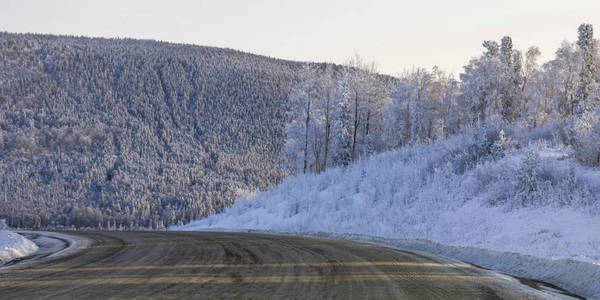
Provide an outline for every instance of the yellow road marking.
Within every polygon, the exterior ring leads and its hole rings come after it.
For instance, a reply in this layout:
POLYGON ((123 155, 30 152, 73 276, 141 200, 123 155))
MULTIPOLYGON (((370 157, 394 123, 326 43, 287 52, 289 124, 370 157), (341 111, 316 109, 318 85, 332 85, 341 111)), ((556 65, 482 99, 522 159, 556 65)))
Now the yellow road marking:
POLYGON ((277 263, 255 264, 204 264, 182 265, 155 265, 147 266, 143 265, 133 266, 118 266, 96 267, 83 267, 79 268, 76 266, 69 267, 51 268, 27 269, 14 269, 0 270, 0 273, 48 272, 73 272, 96 271, 142 270, 161 270, 184 269, 200 269, 204 268, 208 269, 249 268, 280 268, 303 267, 367 267, 371 266, 398 267, 431 267, 454 268, 468 268, 472 266, 465 264, 420 263, 416 262, 392 262, 380 261, 378 262, 321 262, 299 263, 277 263))
POLYGON ((498 277, 492 276, 478 276, 459 274, 452 274, 400 274, 338 275, 281 276, 258 276, 236 277, 218 277, 214 276, 194 277, 182 277, 122 278, 90 279, 46 280, 22 281, 0 281, 0 287, 4 288, 13 287, 39 286, 84 285, 108 285, 106 284, 121 285, 158 284, 222 284, 245 283, 302 283, 336 281, 393 281, 416 280, 467 280, 498 279, 498 277))

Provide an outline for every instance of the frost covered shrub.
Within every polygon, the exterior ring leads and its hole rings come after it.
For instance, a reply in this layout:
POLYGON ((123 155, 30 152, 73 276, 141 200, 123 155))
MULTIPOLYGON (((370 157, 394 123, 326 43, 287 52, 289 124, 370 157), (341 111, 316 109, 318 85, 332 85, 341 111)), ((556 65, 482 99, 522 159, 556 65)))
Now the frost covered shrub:
POLYGON ((494 153, 494 151, 501 151, 508 150, 517 146, 517 144, 513 142, 512 137, 515 131, 515 125, 508 123, 498 117, 497 119, 491 119, 483 128, 483 132, 479 134, 481 141, 482 148, 486 154, 492 155, 500 155, 500 153, 494 153))
POLYGON ((513 138, 517 126, 509 123, 498 117, 491 117, 487 122, 476 127, 468 128, 459 134, 466 138, 473 135, 474 139, 474 143, 464 150, 467 160, 473 163, 480 163, 491 159, 496 160, 502 158, 506 151, 520 148, 520 143, 513 138))
POLYGON ((503 131, 507 124, 498 118, 499 119, 492 119, 487 123, 483 125, 477 133, 477 136, 479 140, 479 145, 482 156, 491 155, 493 146, 495 144, 501 139, 500 132, 503 131))
POLYGON ((574 117, 568 122, 566 130, 570 136, 569 141, 575 152, 575 157, 585 165, 594 166, 600 166, 600 108, 595 109, 597 110, 586 112, 580 117, 574 117))
POLYGON ((566 142, 566 136, 564 129, 564 122, 554 120, 550 120, 542 125, 526 130, 515 130, 515 134, 514 138, 524 144, 531 142, 538 141, 544 141, 552 143, 553 145, 557 145, 562 144, 566 142))
POLYGON ((571 166, 566 174, 564 174, 563 178, 558 184, 557 203, 562 206, 573 203, 577 198, 578 200, 577 194, 580 190, 578 184, 579 184, 576 177, 575 170, 573 166, 571 166))
POLYGON ((492 145, 490 149, 491 154, 494 159, 498 159, 504 157, 504 151, 509 141, 506 136, 504 130, 500 130, 498 137, 498 138, 492 145))
POLYGON ((499 118, 491 118, 490 122, 476 126, 465 127, 457 134, 444 140, 437 141, 429 145, 423 145, 409 151, 418 152, 421 147, 426 148, 431 152, 433 148, 438 154, 434 160, 431 156, 426 160, 429 161, 427 170, 431 171, 439 167, 440 165, 451 166, 453 173, 460 175, 488 161, 494 161, 502 158, 506 153, 520 148, 521 142, 513 138, 515 132, 514 125, 508 123, 499 118))
POLYGON ((539 176, 541 171, 539 154, 534 150, 531 149, 525 153, 526 155, 522 162, 516 179, 517 183, 516 188, 517 192, 516 197, 520 202, 521 205, 526 205, 532 202, 539 195, 540 189, 540 182, 539 176))

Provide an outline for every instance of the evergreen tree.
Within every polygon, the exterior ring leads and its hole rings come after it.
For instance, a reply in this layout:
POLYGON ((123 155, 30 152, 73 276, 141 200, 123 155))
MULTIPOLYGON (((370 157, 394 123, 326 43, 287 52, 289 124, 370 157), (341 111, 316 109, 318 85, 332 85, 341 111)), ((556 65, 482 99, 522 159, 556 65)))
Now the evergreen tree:
POLYGON ((589 95, 592 95, 597 87, 597 80, 596 67, 594 57, 596 53, 595 44, 593 37, 593 26, 590 24, 581 24, 578 28, 578 39, 577 44, 582 52, 582 58, 579 86, 576 96, 572 105, 572 110, 579 115, 588 110, 592 109, 599 99, 591 99, 589 95))

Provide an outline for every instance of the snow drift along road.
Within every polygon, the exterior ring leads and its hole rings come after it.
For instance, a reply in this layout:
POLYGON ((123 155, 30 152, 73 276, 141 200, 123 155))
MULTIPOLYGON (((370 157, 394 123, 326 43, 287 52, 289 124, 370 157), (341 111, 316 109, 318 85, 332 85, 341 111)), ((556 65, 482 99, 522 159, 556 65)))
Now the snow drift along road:
POLYGON ((10 231, 4 230, 0 230, 0 265, 7 263, 15 259, 31 255, 38 250, 38 246, 34 243, 26 238, 16 233, 10 231))

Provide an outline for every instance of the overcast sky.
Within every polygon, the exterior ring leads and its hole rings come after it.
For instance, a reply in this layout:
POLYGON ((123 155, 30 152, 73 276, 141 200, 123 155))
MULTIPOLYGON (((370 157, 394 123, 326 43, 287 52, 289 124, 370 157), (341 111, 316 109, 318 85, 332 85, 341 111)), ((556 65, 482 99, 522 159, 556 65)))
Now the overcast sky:
POLYGON ((505 35, 511 35, 516 48, 525 49, 533 44, 540 47, 544 59, 550 59, 563 40, 576 41, 578 24, 585 22, 593 24, 596 29, 596 36, 600 36, 600 0, 552 0, 498 0, 494 1, 476 0, 435 1, 429 0, 398 1, 336 0, 256 0, 238 1, 230 0, 198 1, 172 0, 166 1, 131 0, 0 0, 0 31, 81 35, 101 37, 128 37, 225 47, 286 59, 342 63, 356 52, 367 60, 375 61, 382 72, 394 75, 406 68, 439 66, 456 76, 468 60, 482 52, 481 41, 488 39, 498 40, 505 35))

